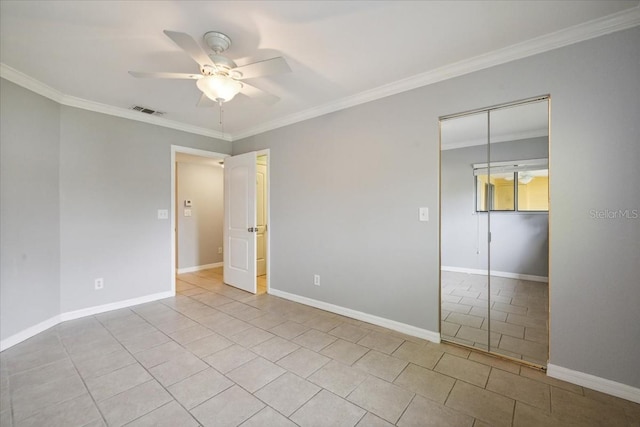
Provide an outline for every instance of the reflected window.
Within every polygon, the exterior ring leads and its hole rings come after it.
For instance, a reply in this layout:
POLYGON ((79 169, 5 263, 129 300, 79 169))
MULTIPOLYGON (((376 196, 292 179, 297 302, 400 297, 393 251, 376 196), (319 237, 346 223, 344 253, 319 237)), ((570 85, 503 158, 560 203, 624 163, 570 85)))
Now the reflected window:
POLYGON ((540 211, 548 211, 549 205, 549 195, 548 164, 546 159, 492 163, 490 170, 486 164, 474 165, 476 204, 476 212, 499 211, 527 212, 540 211))
POLYGON ((548 173, 548 169, 535 170, 522 172, 517 172, 517 177, 518 211, 548 211, 549 207, 549 197, 548 190, 549 186, 548 173))
POLYGON ((476 176, 477 211, 485 211, 489 210, 496 211, 513 211, 515 208, 515 192, 513 182, 514 178, 513 174, 492 174, 490 177, 485 174, 476 176))

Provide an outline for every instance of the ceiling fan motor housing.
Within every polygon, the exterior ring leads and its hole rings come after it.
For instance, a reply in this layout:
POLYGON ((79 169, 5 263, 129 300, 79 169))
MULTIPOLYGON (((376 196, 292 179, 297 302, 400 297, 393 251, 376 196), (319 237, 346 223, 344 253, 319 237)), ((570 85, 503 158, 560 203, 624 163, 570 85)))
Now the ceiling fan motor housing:
MULTIPOLYGON (((214 31, 210 31, 204 34, 203 39, 206 44, 213 52, 213 54, 209 54, 209 56, 218 69, 217 72, 212 73, 208 73, 203 70, 203 74, 207 75, 214 74, 223 74, 228 75, 229 70, 237 67, 235 62, 220 54, 227 50, 231 45, 231 38, 220 32, 214 31)), ((237 78, 240 76, 232 76, 237 78)))
POLYGON ((218 55, 223 52, 227 50, 231 45, 231 39, 226 35, 220 32, 214 31, 210 31, 204 34, 203 38, 207 46, 212 50, 218 55))

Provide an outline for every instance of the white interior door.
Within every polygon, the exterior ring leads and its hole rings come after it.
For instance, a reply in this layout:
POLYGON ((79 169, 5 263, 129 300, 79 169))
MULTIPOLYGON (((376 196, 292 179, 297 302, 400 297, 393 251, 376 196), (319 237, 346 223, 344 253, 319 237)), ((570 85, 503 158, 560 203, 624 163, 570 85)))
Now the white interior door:
POLYGON ((225 158, 224 167, 224 282, 241 289, 255 294, 257 291, 256 270, 256 172, 257 156, 255 152, 225 158))

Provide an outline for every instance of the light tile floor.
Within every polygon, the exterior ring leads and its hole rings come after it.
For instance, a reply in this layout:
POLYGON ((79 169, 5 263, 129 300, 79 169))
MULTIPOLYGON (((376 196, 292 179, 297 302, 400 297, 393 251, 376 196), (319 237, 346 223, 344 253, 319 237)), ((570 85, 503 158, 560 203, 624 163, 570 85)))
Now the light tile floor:
POLYGON ((542 366, 546 366, 548 355, 548 284, 544 283, 491 276, 491 297, 489 302, 486 276, 454 272, 442 271, 441 276, 442 318, 441 327, 442 339, 474 347, 530 362, 542 366), (491 308, 489 317, 489 303, 491 308))
POLYGON ((0 426, 174 426, 361 426, 636 426, 640 424, 640 405, 547 377, 545 373, 448 344, 436 344, 268 295, 252 295, 224 285, 219 270, 180 275, 176 297, 72 321, 65 322, 0 353, 0 426))

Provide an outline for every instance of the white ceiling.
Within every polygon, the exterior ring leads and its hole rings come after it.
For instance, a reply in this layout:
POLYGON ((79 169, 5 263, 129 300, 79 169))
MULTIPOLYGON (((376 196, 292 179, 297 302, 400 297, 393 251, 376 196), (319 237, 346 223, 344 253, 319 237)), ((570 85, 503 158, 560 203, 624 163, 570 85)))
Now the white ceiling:
POLYGON ((162 119, 154 117, 155 122, 175 126, 176 122, 195 132, 234 139, 493 65, 640 23, 639 1, 249 1, 2 1, 0 5, 0 60, 4 77, 14 81, 35 79, 34 87, 41 83, 65 103, 115 114, 135 104, 166 112, 162 119), (197 73, 199 67, 162 32, 166 29, 188 33, 201 43, 203 33, 213 30, 224 32, 231 37, 233 44, 226 54, 239 65, 283 55, 293 69, 292 73, 265 78, 252 79, 251 83, 282 98, 275 106, 266 106, 245 97, 238 97, 225 105, 223 127, 219 126, 218 108, 196 108, 200 94, 193 80, 136 79, 127 74, 129 70, 197 73))

